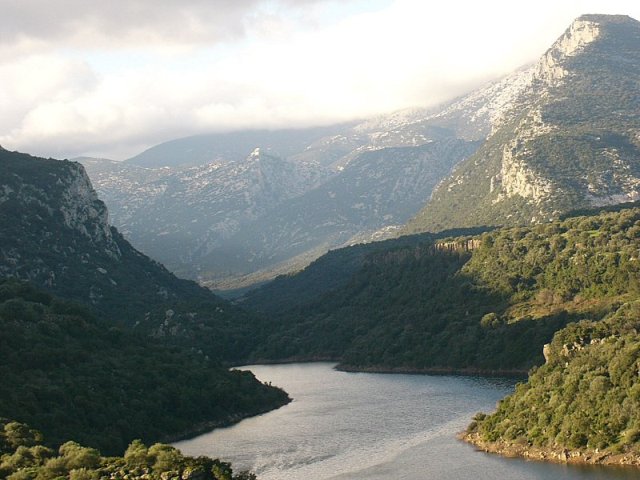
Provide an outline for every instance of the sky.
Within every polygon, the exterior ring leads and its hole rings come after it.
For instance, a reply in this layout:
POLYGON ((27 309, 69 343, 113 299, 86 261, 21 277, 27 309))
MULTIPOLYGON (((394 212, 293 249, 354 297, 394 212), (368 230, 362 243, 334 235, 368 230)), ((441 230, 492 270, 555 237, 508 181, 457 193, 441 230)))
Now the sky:
POLYGON ((257 128, 295 128, 362 119, 405 108, 435 106, 536 60, 578 15, 586 13, 617 13, 640 19, 640 2, 633 0, 538 0, 534 2, 495 0, 115 0, 95 2, 84 0, 0 0, 0 146, 46 157, 69 158, 84 155, 123 160, 161 142, 195 134, 257 128))

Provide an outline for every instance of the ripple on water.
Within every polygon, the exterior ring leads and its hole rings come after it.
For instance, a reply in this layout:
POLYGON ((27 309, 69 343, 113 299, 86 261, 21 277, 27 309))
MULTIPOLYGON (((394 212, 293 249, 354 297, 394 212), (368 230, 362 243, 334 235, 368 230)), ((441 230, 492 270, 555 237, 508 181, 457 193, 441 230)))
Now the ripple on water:
POLYGON ((275 411, 176 444, 185 454, 218 457, 232 462, 235 470, 250 469, 257 473, 260 480, 397 480, 447 479, 492 480, 498 478, 514 480, 544 479, 571 480, 625 480, 639 477, 637 470, 567 466, 504 458, 479 452, 455 439, 455 435, 463 429, 476 411, 491 411, 497 401, 513 390, 514 380, 475 377, 356 373, 339 372, 329 363, 247 366, 260 379, 282 387, 295 399, 290 404, 275 411))

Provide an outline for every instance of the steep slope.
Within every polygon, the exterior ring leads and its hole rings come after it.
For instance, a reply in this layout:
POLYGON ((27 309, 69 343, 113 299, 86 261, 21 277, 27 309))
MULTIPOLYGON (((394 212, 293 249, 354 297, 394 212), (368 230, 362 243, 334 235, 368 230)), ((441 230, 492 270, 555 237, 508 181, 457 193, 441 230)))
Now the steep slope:
POLYGON ((243 275, 254 274, 255 280, 272 278, 278 269, 297 270, 330 248, 344 244, 356 236, 365 241, 378 229, 404 224, 424 203, 439 180, 449 173, 452 167, 475 150, 477 143, 458 140, 440 140, 417 147, 387 148, 362 152, 336 174, 302 158, 283 160, 265 153, 259 148, 242 161, 213 163, 177 171, 173 169, 150 169, 122 163, 91 159, 82 159, 113 214, 113 222, 135 246, 161 261, 180 276, 197 279, 217 287, 221 281, 230 286, 243 281, 243 275))
POLYGON ((82 166, 73 162, 42 159, 0 149, 0 220, 3 226, 0 232, 0 275, 29 281, 35 285, 61 297, 85 303, 99 316, 126 325, 133 325, 170 343, 201 349, 212 357, 230 360, 243 357, 249 347, 242 339, 251 339, 257 321, 193 282, 178 279, 161 265, 137 251, 113 228, 108 225, 108 214, 104 205, 97 197, 82 166))
POLYGON ((543 56, 534 68, 532 82, 521 91, 503 116, 499 126, 476 154, 460 165, 449 179, 441 184, 426 207, 408 225, 405 231, 410 232, 474 225, 523 224, 546 221, 574 208, 611 204, 638 199, 640 195, 640 112, 640 23, 625 16, 587 15, 577 19, 543 56))
POLYGON ((76 439, 113 453, 122 450, 131 439, 143 437, 151 441, 233 421, 277 407, 289 401, 284 392, 263 385, 250 374, 230 371, 220 363, 245 357, 260 326, 258 321, 193 282, 178 279, 160 265, 135 250, 108 222, 108 212, 95 193, 82 166, 73 162, 42 159, 0 149, 0 280, 0 415, 27 422, 44 430, 53 443, 76 439), (65 302, 40 290, 56 293, 65 302), (69 298, 85 305, 69 303, 69 298))
POLYGON ((245 160, 234 162, 228 161, 211 163, 178 171, 167 169, 146 169, 126 164, 110 164, 111 170, 104 168, 104 162, 87 162, 88 170, 101 185, 101 192, 114 215, 114 222, 134 245, 160 261, 177 274, 191 278, 199 278, 208 267, 206 259, 215 248, 244 228, 250 222, 289 199, 306 191, 327 175, 326 171, 315 164, 289 162, 265 153, 257 147, 245 160))
POLYGON ((331 248, 343 245, 357 235, 366 238, 381 228, 405 223, 421 206, 439 180, 445 176, 455 164, 472 153, 478 144, 456 140, 430 142, 419 147, 386 148, 362 153, 353 160, 337 175, 313 189, 282 204, 259 218, 212 252, 202 263, 212 270, 206 277, 213 279, 216 271, 234 273, 245 273, 274 266, 295 256, 313 253, 317 256, 331 248))
POLYGON ((623 305, 603 322, 582 322, 571 325, 557 333, 550 344, 545 345, 545 364, 531 373, 527 382, 518 386, 514 394, 500 402, 496 412, 490 415, 478 414, 468 429, 465 439, 488 451, 566 462, 640 465, 640 379, 638 372, 640 365, 640 346, 639 325, 640 304, 637 300, 623 305))

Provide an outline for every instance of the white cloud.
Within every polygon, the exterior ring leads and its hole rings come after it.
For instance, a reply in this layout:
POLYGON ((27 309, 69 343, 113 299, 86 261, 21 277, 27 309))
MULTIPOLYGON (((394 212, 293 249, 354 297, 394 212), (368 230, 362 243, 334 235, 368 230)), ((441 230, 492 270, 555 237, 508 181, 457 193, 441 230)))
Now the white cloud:
POLYGON ((36 3, 53 6, 53 2, 13 1, 14 24, 3 15, 0 28, 13 24, 0 41, 0 145, 42 155, 71 156, 85 153, 124 157, 160 141, 206 131, 258 127, 306 126, 363 117, 408 106, 432 104, 463 92, 489 78, 504 74, 538 57, 577 15, 588 12, 627 13, 640 18, 640 6, 626 1, 507 2, 446 2, 436 5, 420 0, 397 0, 391 3, 354 0, 346 11, 341 2, 308 1, 302 9, 301 2, 222 1, 98 2, 64 0, 58 26, 49 26, 34 9, 36 3))

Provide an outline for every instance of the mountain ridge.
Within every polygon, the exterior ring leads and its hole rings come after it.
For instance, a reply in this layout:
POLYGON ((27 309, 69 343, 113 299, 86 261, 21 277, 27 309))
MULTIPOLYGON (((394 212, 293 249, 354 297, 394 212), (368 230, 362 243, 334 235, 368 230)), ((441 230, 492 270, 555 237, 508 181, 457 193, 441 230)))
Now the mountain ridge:
POLYGON ((79 163, 34 157, 0 149, 0 218, 4 226, 0 231, 0 275, 26 281, 59 297, 85 304, 99 317, 127 327, 134 327, 167 343, 200 350, 218 360, 233 361, 244 356, 250 347, 239 340, 251 337, 249 330, 259 327, 259 320, 228 303, 194 282, 177 278, 162 265, 133 248, 116 229, 107 224, 108 211, 91 186, 83 167, 79 163))
POLYGON ((552 219, 571 209, 633 201, 640 197, 640 141, 635 132, 640 128, 640 119, 637 115, 640 67, 640 23, 626 16, 587 15, 577 19, 540 59, 535 66, 531 85, 522 91, 510 116, 512 120, 493 133, 475 155, 459 165, 455 173, 435 191, 431 200, 406 227, 406 233, 458 226, 535 223, 552 219))
MULTIPOLYGON (((529 81, 531 67, 526 67, 509 76, 513 81, 500 80, 491 82, 467 95, 430 109, 419 108, 401 111, 350 125, 337 127, 331 135, 318 138, 284 160, 294 163, 316 165, 324 173, 318 177, 318 184, 338 178, 353 160, 385 149, 420 148, 433 142, 448 142, 455 146, 454 138, 462 138, 472 142, 481 139, 497 125, 502 111, 529 81)), ((160 186, 172 175, 178 176, 188 167, 143 169, 132 162, 108 164, 112 169, 86 158, 84 162, 96 187, 109 206, 116 226, 139 248, 158 257, 163 249, 185 252, 199 247, 184 248, 188 243, 148 233, 167 231, 160 225, 172 223, 167 220, 158 220, 155 225, 141 226, 149 222, 148 208, 154 209, 153 205, 149 206, 162 191, 153 184, 160 186), (137 226, 129 225, 131 217, 137 217, 137 226), (162 248, 152 245, 157 242, 162 248)), ((172 254, 173 258, 162 257, 163 261, 179 274, 212 285, 223 285, 227 288, 272 278, 277 274, 302 268, 329 248, 336 248, 350 241, 366 241, 392 236, 406 218, 369 227, 365 230, 352 230, 352 240, 343 233, 339 239, 284 257, 274 265, 240 270, 233 273, 226 265, 213 277, 204 275, 193 267, 181 268, 188 256, 179 259, 180 253, 172 254)), ((186 138, 174 141, 177 150, 166 150, 168 156, 189 156, 190 140, 186 138)), ((258 143, 244 145, 244 158, 257 147, 269 155, 271 150, 258 143)), ((205 233, 198 235, 194 245, 208 243, 205 233)), ((213 163, 233 164, 235 160, 221 158, 213 163)), ((183 232, 192 227, 187 225, 177 230, 183 232)), ((160 152, 164 148, 162 144, 153 148, 160 152)), ((228 237, 229 229, 219 233, 228 237)), ((250 132, 244 132, 244 136, 250 138, 250 132)), ((350 204, 362 202, 354 199, 350 204)), ((264 132, 266 138, 268 144, 268 132, 264 132)), ((415 205, 414 213, 421 205, 415 205)), ((251 246, 253 251, 261 247, 251 246)))

